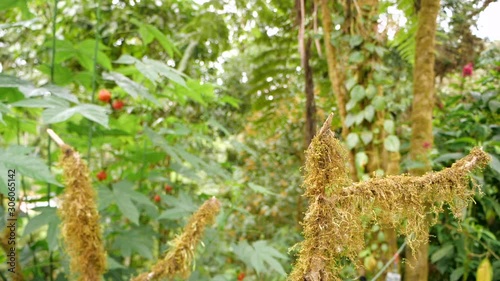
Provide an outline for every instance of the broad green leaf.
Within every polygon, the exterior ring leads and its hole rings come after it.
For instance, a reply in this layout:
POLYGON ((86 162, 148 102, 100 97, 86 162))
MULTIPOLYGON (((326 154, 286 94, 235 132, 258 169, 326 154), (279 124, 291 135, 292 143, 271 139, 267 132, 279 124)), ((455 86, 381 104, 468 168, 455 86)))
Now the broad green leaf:
POLYGON ((260 185, 255 184, 250 182, 248 185, 252 190, 258 193, 260 193, 266 195, 266 194, 271 195, 276 195, 276 194, 270 191, 264 187, 260 185))
POLYGON ((361 134, 361 138, 364 144, 366 145, 370 143, 372 141, 373 137, 373 133, 370 131, 363 131, 361 134))
POLYGON ((500 175, 500 160, 494 155, 490 153, 489 152, 489 156, 491 157, 491 160, 489 164, 489 167, 493 170, 498 174, 500 175))
POLYGON ((60 99, 56 97, 50 96, 46 96, 48 97, 38 98, 34 98, 26 99, 10 104, 14 107, 20 107, 41 108, 66 108, 70 106, 70 105, 66 100, 60 99))
POLYGON ((143 59, 144 64, 152 68, 156 73, 165 77, 180 85, 185 86, 187 86, 185 81, 182 77, 183 74, 165 64, 165 63, 159 61, 146 58, 143 59))
POLYGON ((366 153, 362 151, 357 153, 356 152, 355 161, 356 165, 361 168, 363 168, 368 162, 368 157, 366 153))
POLYGON ((357 103, 356 100, 355 100, 351 98, 347 104, 346 105, 346 110, 349 111, 355 107, 357 103))
POLYGON ((160 214, 160 216, 156 219, 167 219, 176 220, 188 217, 199 208, 194 204, 194 203, 191 197, 184 192, 180 192, 179 197, 175 197, 167 195, 162 197, 162 199, 170 208, 160 214))
POLYGON ((113 185, 113 192, 115 200, 122 214, 132 222, 137 225, 139 224, 139 212, 137 208, 132 201, 130 195, 121 189, 124 185, 120 183, 113 185))
POLYGON ((113 72, 108 73, 103 73, 103 77, 104 79, 113 81, 119 86, 127 93, 134 98, 140 96, 145 98, 156 104, 159 104, 155 97, 150 94, 147 88, 135 82, 123 75, 119 73, 113 72))
POLYGON ((356 64, 360 63, 364 61, 364 55, 360 52, 359 51, 355 51, 350 54, 348 61, 352 64, 356 64))
POLYGON ((31 218, 30 219, 24 229, 22 236, 27 236, 34 233, 35 232, 40 228, 43 226, 53 223, 58 224, 59 222, 59 218, 57 215, 57 208, 51 207, 40 207, 35 210, 40 211, 40 212, 41 213, 36 216, 31 218))
POLYGON ((141 226, 136 228, 119 233, 116 237, 113 243, 113 248, 120 251, 122 256, 126 257, 130 257, 133 253, 137 253, 141 256, 151 260, 153 259, 153 244, 154 240, 153 237, 154 233, 149 226, 141 226))
POLYGON ((389 134, 394 134, 395 127, 394 123, 395 122, 389 119, 384 121, 384 130, 389 134))
POLYGON ((437 163, 443 162, 447 162, 446 161, 459 159, 465 156, 464 155, 463 153, 445 153, 447 154, 442 154, 437 158, 433 161, 437 163))
POLYGON ((454 251, 454 247, 453 244, 449 243, 444 245, 431 256, 431 262, 434 263, 448 256, 452 255, 454 251))
POLYGON ((367 96, 370 100, 371 99, 376 95, 377 91, 376 87, 374 86, 375 85, 369 84, 366 89, 366 98, 367 96))
POLYGON ((16 77, 2 74, 0 74, 0 88, 17 88, 21 86, 30 86, 31 84, 30 82, 20 79, 16 77))
POLYGON ((171 57, 175 56, 174 55, 174 51, 177 51, 174 45, 170 39, 158 29, 155 26, 148 24, 144 27, 152 34, 153 34, 160 44, 168 54, 171 57))
POLYGON ((353 113, 348 113, 346 117, 345 122, 347 127, 350 127, 355 123, 356 119, 356 115, 352 114, 353 113))
POLYGON ((351 149, 355 147, 359 142, 359 136, 355 133, 351 132, 346 138, 346 143, 348 148, 351 149))
POLYGON ((9 107, 8 107, 4 104, 0 102, 0 122, 4 124, 5 124, 4 120, 3 119, 3 114, 8 113, 10 113, 10 111, 9 107))
POLYGON ((365 96, 365 89, 360 85, 355 85, 351 92, 351 99, 357 102, 358 101, 362 100, 365 96))
POLYGON ((97 191, 98 193, 98 208, 99 212, 104 210, 114 202, 114 195, 112 191, 107 187, 103 185, 98 185, 97 191))
POLYGON ((375 96, 372 101, 372 104, 377 111, 381 111, 385 109, 385 98, 382 96, 375 96))
POLYGON ((459 267, 452 271, 451 275, 450 276, 450 281, 457 281, 462 277, 464 272, 464 268, 463 267, 459 267))
POLYGON ((262 240, 254 242, 251 246, 245 239, 237 244, 233 244, 232 247, 235 255, 249 267, 252 268, 259 274, 266 272, 274 271, 282 275, 286 275, 284 269, 278 260, 279 259, 287 260, 287 258, 282 254, 272 247, 267 244, 267 241, 262 240))
POLYGON ((356 119, 356 121, 355 121, 357 125, 360 125, 363 121, 365 118, 364 112, 362 111, 358 113, 357 113, 355 117, 356 119))
POLYGON ((138 59, 134 58, 135 57, 128 55, 124 54, 122 55, 121 55, 119 59, 115 61, 114 62, 114 63, 121 64, 134 64, 139 61, 138 59))
POLYGON ((57 219, 51 220, 48 225, 47 236, 47 242, 49 250, 50 251, 54 251, 58 249, 59 245, 60 222, 58 216, 57 219))
MULTIPOLYGON (((6 149, 0 148, 0 173, 2 173, 1 177, 7 174, 7 169, 15 169, 18 176, 24 176, 59 186, 63 186, 56 181, 54 177, 50 172, 45 162, 33 154, 33 149, 19 146, 11 146, 6 149)), ((0 180, 0 191, 6 191, 6 180, 0 180)))
POLYGON ((354 48, 358 46, 363 42, 363 38, 359 35, 353 35, 350 37, 349 44, 351 48, 354 48))
POLYGON ((372 122, 375 114, 375 109, 372 105, 368 105, 364 110, 364 117, 367 121, 372 122))
POLYGON ((151 43, 155 38, 154 34, 151 33, 146 27, 146 26, 141 24, 139 27, 139 32, 145 45, 147 45, 151 43))
POLYGON ((387 151, 394 152, 399 152, 400 144, 400 142, 397 136, 393 135, 390 135, 386 137, 384 141, 384 146, 387 151))
POLYGON ((489 108, 492 113, 497 113, 497 112, 500 107, 500 101, 492 100, 491 99, 488 103, 488 106, 489 108))
POLYGON ((108 117, 106 108, 99 106, 91 104, 81 104, 71 108, 49 108, 42 112, 42 119, 45 124, 49 124, 63 122, 67 120, 76 114, 80 114, 86 118, 99 124, 105 127, 108 127, 108 117))

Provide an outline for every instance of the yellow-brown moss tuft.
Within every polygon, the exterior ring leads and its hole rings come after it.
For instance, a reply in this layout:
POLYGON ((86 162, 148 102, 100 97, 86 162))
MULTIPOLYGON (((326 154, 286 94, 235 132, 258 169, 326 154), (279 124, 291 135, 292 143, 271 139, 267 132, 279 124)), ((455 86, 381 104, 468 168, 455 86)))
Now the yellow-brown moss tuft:
POLYGON ((406 175, 377 178, 364 182, 351 184, 346 165, 345 150, 329 129, 330 124, 328 120, 318 134, 313 140, 306 153, 305 182, 306 190, 305 194, 309 199, 309 207, 303 223, 304 241, 299 244, 300 248, 298 259, 288 280, 297 281, 317 281, 340 280, 340 273, 342 269, 342 261, 346 259, 356 263, 358 253, 364 249, 364 235, 370 222, 375 222, 384 227, 391 226, 401 234, 407 236, 409 246, 413 249, 428 239, 427 226, 436 222, 426 220, 427 215, 436 215, 443 211, 443 207, 446 203, 457 218, 461 217, 461 212, 472 200, 477 188, 469 188, 470 178, 469 173, 478 168, 483 168, 490 160, 489 156, 479 148, 473 149, 469 155, 458 161, 450 168, 416 177, 406 175))
POLYGON ((101 280, 101 276, 105 272, 106 262, 106 254, 104 250, 96 203, 96 191, 92 188, 87 166, 81 159, 78 153, 70 147, 66 145, 61 146, 62 153, 60 159, 61 164, 64 171, 64 176, 66 184, 59 213, 62 221, 62 237, 65 243, 66 250, 71 260, 70 265, 71 272, 77 280, 84 281, 94 281, 101 280))
POLYGON ((220 210, 220 203, 215 197, 206 201, 190 219, 182 234, 175 239, 171 244, 171 249, 166 253, 165 257, 152 267, 151 271, 140 275, 132 279, 132 281, 142 281, 157 280, 160 278, 170 278, 179 277, 187 279, 191 273, 190 268, 193 259, 196 246, 203 234, 206 226, 213 223, 217 214, 220 210))

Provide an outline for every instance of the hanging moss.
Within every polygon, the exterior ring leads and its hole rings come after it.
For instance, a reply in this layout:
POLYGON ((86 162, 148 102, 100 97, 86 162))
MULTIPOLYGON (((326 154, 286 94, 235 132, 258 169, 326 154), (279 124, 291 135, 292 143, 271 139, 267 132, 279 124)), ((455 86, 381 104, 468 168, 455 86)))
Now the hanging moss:
POLYGON ((329 129, 330 125, 328 120, 318 134, 313 140, 306 154, 305 196, 309 198, 309 208, 306 214, 303 225, 304 240, 301 244, 297 262, 288 280, 299 281, 318 281, 339 280, 343 260, 347 259, 356 263, 358 253, 364 249, 364 233, 368 231, 366 222, 374 222, 386 227, 393 227, 400 234, 407 236, 409 247, 413 249, 428 239, 427 227, 436 222, 425 220, 429 214, 435 217, 442 211, 445 204, 449 206, 455 217, 460 218, 461 212, 472 200, 477 188, 469 189, 470 178, 468 174, 476 169, 484 167, 490 160, 488 155, 479 148, 473 149, 469 155, 458 161, 451 167, 438 172, 431 172, 419 177, 406 175, 377 178, 364 182, 351 184, 346 167, 345 150, 329 129))
POLYGON ((151 271, 140 275, 132 279, 132 281, 141 281, 158 280, 161 278, 169 278, 180 277, 187 279, 191 272, 190 268, 193 259, 196 246, 203 234, 206 226, 213 223, 220 209, 220 203, 215 197, 206 201, 190 219, 182 234, 175 239, 171 244, 171 249, 166 253, 165 257, 152 267, 151 271))
POLYGON ((62 237, 68 254, 71 260, 70 265, 70 269, 73 275, 75 275, 71 277, 81 281, 94 281, 101 280, 101 276, 105 272, 106 262, 106 254, 104 250, 96 203, 96 193, 92 187, 91 182, 86 164, 82 161, 78 153, 70 147, 66 145, 61 145, 62 154, 60 160, 64 173, 65 183, 66 183, 59 214, 61 218, 62 231, 62 237))

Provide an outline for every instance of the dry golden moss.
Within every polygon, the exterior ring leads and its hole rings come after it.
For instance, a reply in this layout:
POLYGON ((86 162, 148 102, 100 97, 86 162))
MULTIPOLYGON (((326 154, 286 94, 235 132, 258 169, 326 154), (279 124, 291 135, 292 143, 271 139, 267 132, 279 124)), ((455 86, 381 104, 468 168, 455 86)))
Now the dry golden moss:
POLYGON ((460 218, 461 212, 473 199, 476 189, 469 188, 470 179, 468 174, 476 169, 484 167, 490 160, 488 155, 479 148, 474 148, 468 156, 458 161, 451 167, 438 172, 427 173, 419 178, 405 175, 377 178, 364 182, 351 184, 346 166, 346 152, 330 130, 329 118, 306 152, 305 183, 306 189, 305 196, 309 198, 309 208, 306 214, 303 225, 304 241, 299 244, 300 248, 296 265, 287 280, 300 281, 314 281, 340 280, 341 261, 346 258, 357 263, 357 255, 364 247, 364 234, 367 230, 367 222, 374 222, 384 226, 394 227, 400 234, 407 236, 409 246, 413 249, 428 238, 427 227, 430 222, 425 219, 427 215, 436 215, 443 210, 443 206, 447 204, 456 217, 460 218))
POLYGON ((171 249, 167 252, 165 257, 153 266, 151 271, 140 275, 132 279, 132 281, 142 281, 157 280, 160 278, 173 278, 177 276, 187 279, 191 273, 190 268, 193 259, 196 246, 203 234, 206 226, 213 223, 220 209, 220 203, 215 197, 206 201, 190 219, 182 234, 175 239, 172 243, 171 249))
POLYGON ((64 173, 65 183, 66 183, 59 214, 61 218, 62 231, 62 237, 65 243, 66 250, 71 260, 70 265, 70 269, 76 279, 82 281, 94 281, 101 280, 101 276, 105 272, 106 262, 106 254, 104 250, 96 203, 96 194, 91 184, 87 167, 78 154, 70 147, 66 145, 61 145, 62 152, 60 160, 64 173))

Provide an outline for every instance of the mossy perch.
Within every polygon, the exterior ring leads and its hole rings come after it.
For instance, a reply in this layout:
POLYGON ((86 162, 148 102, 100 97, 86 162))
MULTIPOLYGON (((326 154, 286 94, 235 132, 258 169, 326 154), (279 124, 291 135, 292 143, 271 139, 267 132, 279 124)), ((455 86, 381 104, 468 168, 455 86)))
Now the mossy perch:
POLYGON ((474 148, 469 155, 458 161, 451 167, 438 172, 431 172, 419 177, 406 175, 375 178, 368 181, 353 184, 350 180, 347 164, 347 151, 335 137, 330 129, 332 115, 330 115, 319 132, 312 141, 306 153, 304 189, 310 204, 303 223, 304 241, 299 244, 300 248, 297 261, 288 279, 292 281, 319 281, 340 280, 341 262, 346 258, 356 263, 358 254, 364 247, 365 221, 373 221, 383 226, 392 226, 401 234, 407 236, 408 244, 412 249, 428 239, 426 229, 428 223, 425 218, 429 213, 436 216, 443 211, 444 204, 448 204, 456 218, 461 218, 461 210, 471 202, 477 188, 469 189, 469 173, 477 169, 484 168, 491 159, 481 148, 474 148))
POLYGON ((61 206, 58 212, 61 218, 61 231, 65 246, 70 259, 70 269, 75 278, 80 281, 96 281, 101 280, 106 268, 106 255, 103 244, 102 235, 96 203, 96 192, 92 187, 87 166, 82 160, 77 152, 63 142, 53 131, 49 129, 48 133, 61 148, 60 164, 64 170, 65 188, 61 206))
POLYGON ((212 224, 220 209, 220 202, 214 197, 205 202, 190 219, 181 235, 176 238, 171 244, 171 249, 166 253, 165 257, 153 266, 150 272, 144 273, 132 279, 131 281, 143 281, 158 280, 161 278, 171 278, 180 277, 187 280, 191 272, 190 267, 193 259, 196 246, 201 238, 207 225, 212 224))

